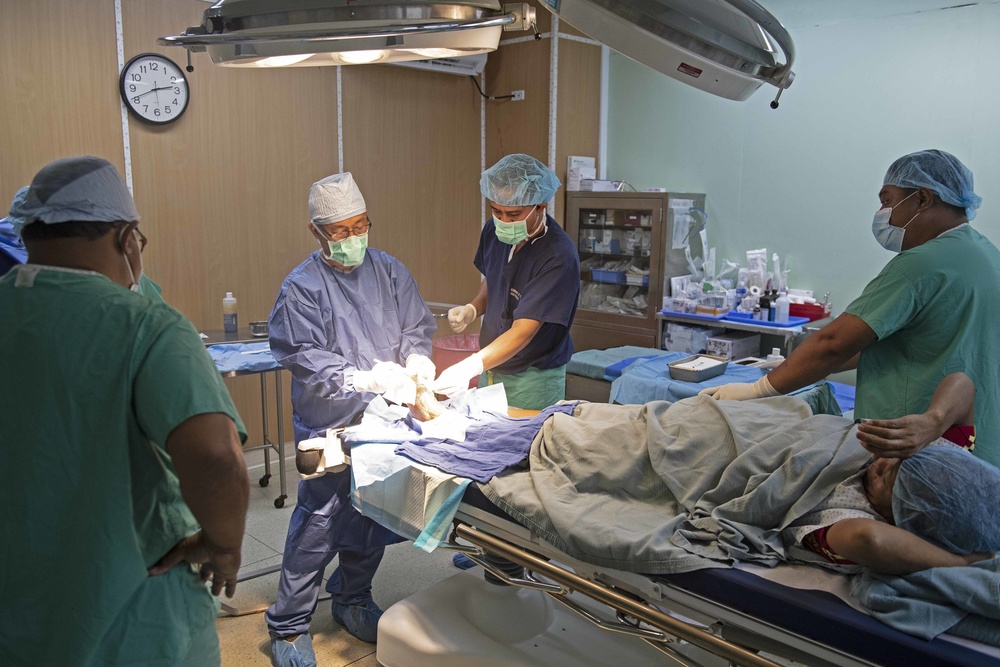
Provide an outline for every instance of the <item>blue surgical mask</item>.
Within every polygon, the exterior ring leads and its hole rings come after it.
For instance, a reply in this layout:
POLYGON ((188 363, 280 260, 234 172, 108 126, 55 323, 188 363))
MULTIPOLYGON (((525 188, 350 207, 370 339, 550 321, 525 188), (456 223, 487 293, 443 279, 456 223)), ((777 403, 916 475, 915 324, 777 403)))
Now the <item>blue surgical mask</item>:
POLYGON ((500 221, 495 215, 493 218, 495 226, 495 232, 498 239, 502 242, 509 245, 516 245, 528 239, 527 220, 538 206, 534 205, 523 220, 507 223, 500 221))
MULTIPOLYGON (((913 216, 906 224, 901 227, 894 226, 890 223, 893 207, 883 207, 876 212, 872 225, 872 232, 879 244, 889 251, 897 253, 902 252, 902 244, 906 228, 919 213, 913 216)), ((897 206, 918 192, 915 191, 899 202, 897 206)))
POLYGON ((343 240, 337 241, 328 240, 329 252, 329 258, 334 261, 344 266, 351 267, 359 265, 363 262, 368 245, 368 233, 350 236, 343 240))

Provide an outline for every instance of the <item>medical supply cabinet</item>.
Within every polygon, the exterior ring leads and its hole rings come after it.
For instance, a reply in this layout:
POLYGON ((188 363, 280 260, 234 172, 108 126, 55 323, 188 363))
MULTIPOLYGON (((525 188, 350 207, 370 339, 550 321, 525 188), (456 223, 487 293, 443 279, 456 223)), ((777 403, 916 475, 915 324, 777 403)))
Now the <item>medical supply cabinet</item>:
POLYGON ((704 219, 705 195, 639 192, 568 192, 567 196, 566 231, 577 245, 581 266, 580 298, 571 333, 576 350, 597 349, 626 345, 659 348, 656 314, 662 309, 662 298, 670 293, 669 277, 688 273, 684 252, 685 245, 695 239, 704 219))

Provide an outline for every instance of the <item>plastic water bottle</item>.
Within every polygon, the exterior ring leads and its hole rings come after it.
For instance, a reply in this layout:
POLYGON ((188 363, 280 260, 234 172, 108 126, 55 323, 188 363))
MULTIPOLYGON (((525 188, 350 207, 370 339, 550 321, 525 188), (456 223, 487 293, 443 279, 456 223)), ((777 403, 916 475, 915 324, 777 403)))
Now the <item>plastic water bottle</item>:
POLYGON ((775 322, 785 324, 789 323, 790 311, 790 302, 786 293, 782 293, 775 302, 775 322))
POLYGON ((223 302, 223 311, 224 333, 237 333, 238 329, 237 298, 233 297, 232 292, 227 292, 223 302))

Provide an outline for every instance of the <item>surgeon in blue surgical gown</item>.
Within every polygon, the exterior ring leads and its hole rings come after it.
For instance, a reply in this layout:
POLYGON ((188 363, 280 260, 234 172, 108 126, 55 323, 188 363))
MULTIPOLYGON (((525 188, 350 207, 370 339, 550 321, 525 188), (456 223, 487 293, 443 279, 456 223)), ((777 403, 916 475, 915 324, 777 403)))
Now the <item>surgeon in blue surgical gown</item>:
MULTIPOLYGON (((367 246, 370 223, 363 197, 350 172, 328 177, 312 185, 309 197, 310 231, 321 246, 284 280, 269 320, 270 345, 275 358, 292 373, 293 418, 296 444, 331 428, 350 425, 376 395, 408 371, 432 379, 435 370, 428 356, 435 324, 410 272, 396 258, 367 246)), ((308 629, 317 601, 325 567, 339 554, 339 564, 326 585, 333 598, 332 618, 361 640, 374 643, 380 610, 371 597, 371 582, 387 545, 402 540, 352 508, 350 470, 300 482, 297 505, 289 523, 277 601, 266 612, 274 665, 306 666, 316 664, 308 629)))

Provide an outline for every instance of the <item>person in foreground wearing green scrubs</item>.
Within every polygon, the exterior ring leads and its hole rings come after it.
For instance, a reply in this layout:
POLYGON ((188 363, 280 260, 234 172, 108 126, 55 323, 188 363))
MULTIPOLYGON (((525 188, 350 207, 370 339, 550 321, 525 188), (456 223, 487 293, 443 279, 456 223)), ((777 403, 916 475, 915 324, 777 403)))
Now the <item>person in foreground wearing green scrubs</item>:
MULTIPOLYGON (((804 341, 783 363, 754 384, 734 383, 702 391, 719 399, 752 399, 788 393, 837 371, 857 368, 857 395, 855 417, 874 420, 858 429, 882 439, 882 447, 865 446, 877 457, 903 458, 915 452, 906 442, 904 415, 925 411, 940 380, 953 373, 963 372, 975 385, 975 456, 1000 467, 1000 338, 996 326, 1000 303, 1000 252, 992 242, 969 225, 982 201, 973 190, 973 173, 954 156, 939 150, 926 150, 900 157, 888 168, 879 196, 881 206, 874 218, 871 229, 878 243, 896 255, 843 314, 804 341)), ((941 423, 942 433, 951 425, 941 423)))
POLYGON ((12 213, 29 257, 0 280, 0 348, 6 351, 4 380, 0 386, 0 468, 8 472, 0 491, 5 516, 0 555, 0 665, 219 665, 220 659, 215 623, 217 594, 235 592, 248 495, 248 478, 240 447, 245 431, 226 389, 191 323, 164 302, 138 294, 145 240, 131 196, 113 165, 97 157, 59 159, 36 174, 25 201, 12 213))

